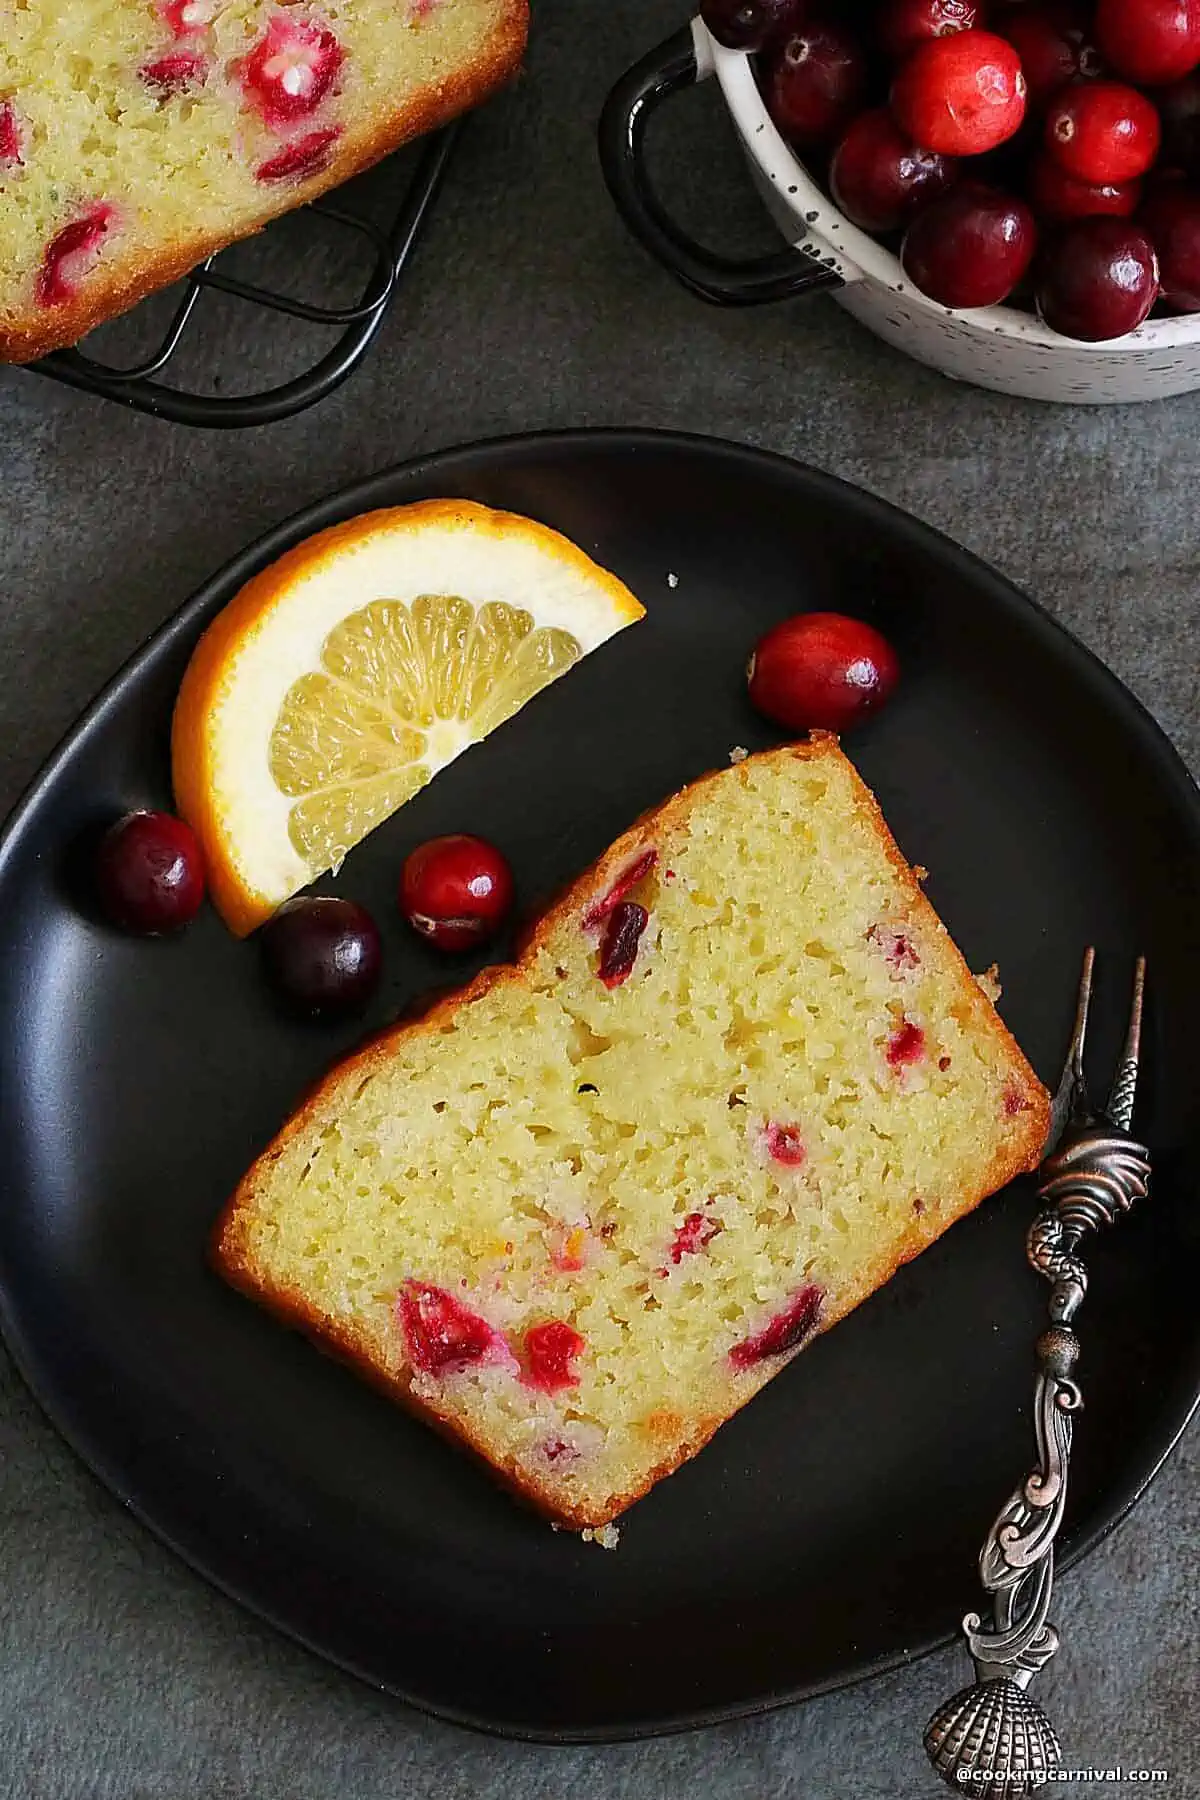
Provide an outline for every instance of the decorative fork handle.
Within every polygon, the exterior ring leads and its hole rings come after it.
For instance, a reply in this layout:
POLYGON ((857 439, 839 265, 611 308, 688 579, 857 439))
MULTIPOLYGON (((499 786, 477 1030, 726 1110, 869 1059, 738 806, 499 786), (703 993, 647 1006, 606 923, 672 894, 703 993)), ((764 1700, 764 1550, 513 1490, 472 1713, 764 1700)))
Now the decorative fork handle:
POLYGON ((1054 1581, 1054 1545, 1065 1509, 1074 1416, 1083 1402, 1073 1374, 1081 1348, 1072 1324, 1087 1291, 1087 1272, 1078 1250, 1086 1233, 1111 1224, 1147 1193, 1151 1168, 1149 1152, 1130 1135, 1138 1069, 1145 962, 1139 960, 1125 1045, 1103 1113, 1093 1112, 1082 1065, 1095 953, 1089 950, 1084 962, 1074 1034, 1052 1113, 1051 1142, 1058 1146, 1040 1165, 1038 1192, 1042 1205, 1027 1234, 1026 1252, 1033 1269, 1050 1282, 1050 1326, 1036 1341, 1038 1374, 1035 1397, 1036 1466, 1013 1492, 991 1528, 978 1561, 982 1585, 991 1598, 990 1617, 971 1611, 962 1621, 977 1680, 943 1705, 925 1727, 925 1747, 935 1768, 948 1783, 980 1800, 1011 1800, 1041 1787, 1061 1758, 1060 1740, 1042 1710, 1025 1692, 1034 1674, 1057 1653, 1060 1638, 1048 1619, 1054 1581))

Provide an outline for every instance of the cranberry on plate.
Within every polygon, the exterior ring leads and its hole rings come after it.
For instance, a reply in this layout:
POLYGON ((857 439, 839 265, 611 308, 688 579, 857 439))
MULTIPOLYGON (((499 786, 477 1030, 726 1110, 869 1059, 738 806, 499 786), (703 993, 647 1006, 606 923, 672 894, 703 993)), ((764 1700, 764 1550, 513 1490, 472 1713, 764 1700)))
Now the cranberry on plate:
POLYGON ((798 614, 773 627, 756 645, 747 670, 750 702, 771 721, 793 732, 817 729, 844 732, 884 704, 894 690, 899 673, 896 654, 885 637, 864 621, 830 611, 798 614))
POLYGON ((1040 110, 1071 81, 1097 79, 1103 71, 1103 61, 1093 38, 1088 11, 1076 0, 1043 0, 1039 3, 1016 6, 997 23, 997 30, 1016 48, 1026 80, 1030 107, 1040 110))
POLYGON ((1137 179, 1121 183, 1095 184, 1079 181, 1044 151, 1034 162, 1030 175, 1030 198, 1035 211, 1042 220, 1057 222, 1099 214, 1131 216, 1138 210, 1143 192, 1143 182, 1137 179))
POLYGON ((885 53, 895 61, 900 61, 919 45, 932 39, 971 29, 979 24, 982 7, 973 0, 884 0, 878 19, 878 33, 885 53))
POLYGON ((921 211, 907 230, 900 255, 905 274, 924 294, 950 308, 972 308, 1001 304, 1024 277, 1032 262, 1037 243, 1037 230, 1030 207, 1009 193, 976 183, 964 183, 921 211))
POLYGON ((112 925, 138 935, 160 935, 178 930, 194 919, 204 899, 205 875, 200 843, 189 825, 167 812, 143 810, 128 813, 107 830, 98 845, 94 866, 95 891, 102 910, 112 925))
POLYGON ((471 950, 495 935, 513 901, 513 880, 508 863, 500 851, 485 840, 468 834, 454 834, 429 840, 411 853, 403 865, 399 893, 399 908, 412 928, 442 951, 471 950))
POLYGON ((1122 183, 1146 174, 1157 157, 1161 139, 1160 118, 1152 102, 1135 88, 1123 84, 1104 81, 1066 89, 1050 107, 1046 121, 1046 146, 1055 159, 1075 179, 1094 184, 1122 183))
POLYGON ((702 20, 717 41, 729 48, 754 52, 761 50, 771 39, 786 29, 799 10, 800 0, 702 0, 700 11, 702 20))
POLYGON ((1133 221, 1110 217, 1091 217, 1074 221, 1046 244, 1036 276, 1037 308, 1046 324, 1063 335, 1085 341, 1105 341, 1135 330, 1148 317, 1159 289, 1159 270, 1153 242, 1133 221))
POLYGON ((833 141, 853 116, 867 91, 868 63, 861 45, 842 25, 829 20, 802 20, 782 41, 768 64, 763 94, 769 114, 781 134, 795 146, 814 147, 833 141))
POLYGON ((1155 100, 1162 126, 1162 160, 1167 165, 1176 167, 1193 178, 1200 175, 1200 70, 1156 91, 1155 100))
POLYGON ((861 113, 848 128, 835 151, 830 168, 830 190, 836 205, 855 224, 866 231, 885 232, 900 229, 924 204, 946 190, 956 176, 956 161, 912 144, 883 107, 861 113))
POLYGON ((1184 312, 1200 312, 1200 195, 1183 183, 1160 186, 1148 200, 1139 221, 1151 238, 1159 260, 1162 297, 1172 306, 1184 312))
POLYGON ((901 67, 892 88, 891 105, 897 121, 915 143, 947 155, 973 155, 992 150, 1012 137, 1022 123, 1026 107, 1026 83, 1018 54, 1010 43, 994 33, 976 29, 935 38, 919 46, 901 67))
POLYGON ((1132 82, 1151 86, 1169 83, 1186 76, 1200 64, 1200 0, 1097 0, 1096 31, 1102 51, 1117 72, 1132 82))
POLYGON ((260 935, 261 949, 268 976, 278 993, 294 1007, 317 1018, 354 1011, 366 1001, 377 987, 382 965, 382 945, 378 929, 367 909, 348 899, 330 896, 298 896, 284 903, 263 926, 260 935))

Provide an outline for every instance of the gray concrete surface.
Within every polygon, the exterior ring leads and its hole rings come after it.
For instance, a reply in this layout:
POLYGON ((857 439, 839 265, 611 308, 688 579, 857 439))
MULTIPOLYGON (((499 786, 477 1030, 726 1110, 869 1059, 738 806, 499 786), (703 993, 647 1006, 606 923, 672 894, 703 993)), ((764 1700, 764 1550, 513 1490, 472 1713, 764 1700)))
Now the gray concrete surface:
MULTIPOLYGON (((431 230, 368 370, 314 413, 252 434, 200 435, 120 412, 25 373, 0 373, 0 807, 8 805, 97 686, 203 577, 253 535, 306 502, 384 464, 456 441, 531 427, 641 424, 702 430, 783 450, 870 487, 947 531, 1033 591, 1136 690, 1200 771, 1196 667, 1200 628, 1200 398, 1101 412, 1040 408, 951 385, 878 345, 827 302, 728 316, 695 304, 632 248, 606 200, 592 151, 593 119, 610 80, 684 14, 679 0, 541 0, 527 73, 519 88, 472 124, 431 230)), ((0 1356, 0 1795, 21 1800, 388 1800, 533 1800, 585 1793, 597 1800, 795 1800, 805 1795, 874 1800, 931 1793, 914 1729, 962 1670, 950 1654, 777 1716, 644 1746, 555 1751, 490 1742, 429 1722, 322 1665, 247 1617, 178 1565, 79 1469, 0 1356)), ((1192 1432, 1132 1519, 1062 1584, 1059 1614, 1069 1647, 1043 1685, 1074 1764, 1168 1767, 1172 1797, 1200 1796, 1197 1436, 1192 1432)), ((662 133, 661 178, 684 214, 724 243, 768 242, 711 94, 682 101, 662 133)), ((1114 1797, 1130 1786, 1099 1782, 1054 1791, 1114 1797)), ((246 350, 263 369, 275 354, 246 350)))

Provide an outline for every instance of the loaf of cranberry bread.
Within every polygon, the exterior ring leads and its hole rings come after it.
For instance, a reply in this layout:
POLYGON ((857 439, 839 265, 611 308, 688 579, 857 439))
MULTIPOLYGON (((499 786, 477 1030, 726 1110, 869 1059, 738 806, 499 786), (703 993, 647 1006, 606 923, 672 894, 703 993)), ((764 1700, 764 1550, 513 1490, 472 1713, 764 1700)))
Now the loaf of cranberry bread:
POLYGON ((75 341, 94 325, 176 278, 212 252, 370 165, 394 148, 482 100, 516 70, 525 42, 528 0, 166 0, 0 0, 0 360, 23 361, 75 341))
POLYGON ((230 1281, 346 1358, 400 1401, 480 1453, 504 1481, 560 1523, 599 1528, 687 1458, 819 1333, 835 1324, 981 1199, 1038 1160, 1048 1127, 1048 1098, 896 848, 872 796, 832 738, 821 736, 708 775, 643 818, 548 912, 516 965, 484 971, 465 991, 380 1038, 327 1077, 244 1179, 217 1228, 215 1262, 230 1281))

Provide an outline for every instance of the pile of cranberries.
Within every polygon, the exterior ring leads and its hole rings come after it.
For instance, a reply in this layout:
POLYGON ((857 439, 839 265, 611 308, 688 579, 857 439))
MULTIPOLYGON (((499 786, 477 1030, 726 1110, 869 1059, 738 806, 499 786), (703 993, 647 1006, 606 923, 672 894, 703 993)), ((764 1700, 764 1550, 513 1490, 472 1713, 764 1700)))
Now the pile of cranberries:
POLYGON ((703 0, 702 16, 719 42, 756 54, 763 98, 778 130, 826 182, 835 204, 853 223, 897 248, 907 278, 933 300, 955 309, 1011 303, 1034 308, 1049 327, 1075 340, 1106 341, 1137 329, 1156 305, 1170 312, 1200 312, 1200 0, 865 0, 855 7, 832 0, 703 0))

